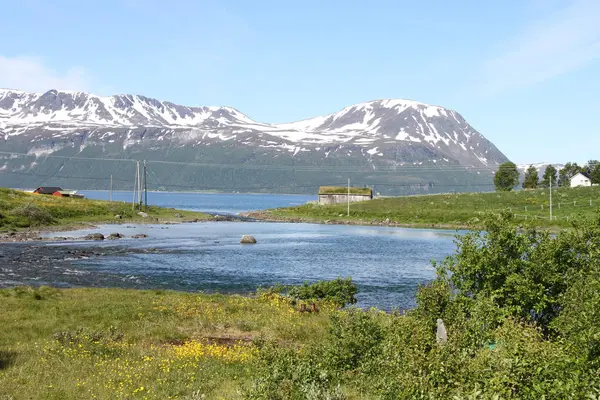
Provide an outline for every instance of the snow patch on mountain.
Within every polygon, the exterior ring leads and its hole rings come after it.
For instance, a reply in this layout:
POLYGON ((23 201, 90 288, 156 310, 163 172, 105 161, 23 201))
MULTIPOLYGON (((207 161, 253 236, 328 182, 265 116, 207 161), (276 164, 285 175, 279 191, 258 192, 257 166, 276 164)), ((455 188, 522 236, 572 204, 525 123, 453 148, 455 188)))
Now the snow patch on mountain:
MULTIPOLYGON (((98 96, 86 93, 53 90, 43 93, 33 93, 4 89, 0 89, 0 132, 5 137, 27 135, 32 142, 49 135, 57 140, 77 136, 79 141, 94 140, 114 142, 122 141, 124 149, 138 144, 147 139, 185 145, 209 145, 213 143, 236 143, 291 152, 294 156, 301 152, 321 151, 326 159, 332 149, 314 150, 336 145, 340 151, 346 145, 345 154, 351 155, 355 146, 362 148, 361 155, 369 158, 374 155, 393 154, 399 149, 408 148, 404 155, 416 152, 427 161, 447 159, 473 165, 494 163, 506 159, 496 148, 466 122, 456 111, 410 100, 398 99, 376 100, 348 106, 335 113, 295 122, 276 124, 257 122, 233 108, 208 106, 190 107, 137 95, 98 96), (80 138, 78 132, 87 132, 80 138)), ((394 162, 400 162, 395 155, 394 162)))

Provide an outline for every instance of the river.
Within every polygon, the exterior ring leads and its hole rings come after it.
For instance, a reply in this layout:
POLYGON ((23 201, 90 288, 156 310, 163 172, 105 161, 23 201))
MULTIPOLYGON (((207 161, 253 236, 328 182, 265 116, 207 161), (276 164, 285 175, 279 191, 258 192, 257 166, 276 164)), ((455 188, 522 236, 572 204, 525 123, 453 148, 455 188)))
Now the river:
MULTIPOLYGON (((306 224, 250 222, 207 222, 203 223, 167 225, 105 225, 89 231, 63 232, 55 235, 66 236, 81 236, 91 232, 111 233, 117 231, 129 236, 139 233, 147 234, 149 238, 99 242, 61 242, 36 245, 76 248, 94 247, 97 256, 73 260, 66 256, 64 268, 55 262, 49 267, 19 271, 11 270, 10 284, 49 284, 57 286, 107 286, 232 293, 247 293, 259 287, 278 283, 295 284, 339 277, 352 277, 359 287, 358 306, 365 307, 373 306, 388 310, 395 308, 405 309, 414 306, 414 295, 418 285, 433 279, 435 272, 430 261, 442 259, 454 251, 453 232, 439 230, 306 224), (242 234, 253 234, 258 240, 257 245, 239 245, 242 234)), ((235 214, 245 211, 299 204, 315 199, 309 196, 166 193, 149 193, 149 204, 195 210, 235 214)), ((132 193, 118 192, 113 194, 114 200, 131 200, 132 193)), ((106 198, 106 192, 85 192, 86 196, 92 198, 106 198)), ((3 278, 0 272, 0 286, 3 278)))

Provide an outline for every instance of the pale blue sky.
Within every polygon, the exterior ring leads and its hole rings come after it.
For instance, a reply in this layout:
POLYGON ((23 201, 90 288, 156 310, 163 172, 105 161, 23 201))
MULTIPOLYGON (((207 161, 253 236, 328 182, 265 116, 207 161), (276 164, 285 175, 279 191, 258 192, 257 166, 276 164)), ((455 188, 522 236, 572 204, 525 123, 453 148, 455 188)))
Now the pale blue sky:
POLYGON ((354 103, 381 98, 406 98, 455 109, 516 163, 600 159, 600 0, 413 1, 395 0, 351 1, 213 0, 116 0, 94 1, 70 0, 0 0, 3 38, 0 42, 0 86, 40 92, 52 88, 90 91, 98 94, 135 93, 186 105, 229 105, 262 122, 287 122, 329 113, 354 103))

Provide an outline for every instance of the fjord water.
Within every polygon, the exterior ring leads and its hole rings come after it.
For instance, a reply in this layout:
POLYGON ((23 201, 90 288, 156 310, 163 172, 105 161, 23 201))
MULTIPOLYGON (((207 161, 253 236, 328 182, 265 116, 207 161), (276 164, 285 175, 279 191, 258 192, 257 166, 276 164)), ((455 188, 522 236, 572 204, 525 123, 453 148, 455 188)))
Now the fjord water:
MULTIPOLYGON (((171 192, 148 192, 148 204, 153 205, 195 211, 201 211, 209 213, 230 214, 238 214, 242 212, 301 205, 311 201, 316 200, 316 196, 300 195, 258 194, 227 194, 171 192)), ((109 200, 109 195, 108 191, 81 191, 88 199, 109 200)), ((116 201, 132 202, 134 194, 130 191, 113 192, 112 199, 116 201)))
MULTIPOLYGON (((92 246, 107 249, 104 256, 71 261, 67 272, 63 274, 56 268, 40 273, 38 280, 61 286, 80 285, 84 277, 84 285, 126 287, 233 293, 245 293, 278 283, 289 284, 351 276, 359 286, 358 305, 364 307, 376 306, 383 309, 408 308, 414 305, 414 296, 417 286, 435 277, 431 260, 440 260, 454 251, 453 232, 436 230, 284 223, 242 222, 207 222, 202 223, 167 225, 105 225, 92 230, 52 234, 60 236, 80 236, 93 232, 107 234, 117 231, 129 237, 139 233, 147 234, 148 238, 140 240, 133 239, 99 242, 73 242, 69 246, 92 246), (259 242, 255 245, 242 245, 238 242, 243 234, 253 234, 259 242), (133 251, 116 255, 110 248, 127 248, 133 251)), ((154 204, 189 209, 236 213, 253 209, 261 209, 306 202, 308 196, 191 194, 187 193, 148 193, 154 204)), ((61 241, 53 246, 65 246, 61 241)))

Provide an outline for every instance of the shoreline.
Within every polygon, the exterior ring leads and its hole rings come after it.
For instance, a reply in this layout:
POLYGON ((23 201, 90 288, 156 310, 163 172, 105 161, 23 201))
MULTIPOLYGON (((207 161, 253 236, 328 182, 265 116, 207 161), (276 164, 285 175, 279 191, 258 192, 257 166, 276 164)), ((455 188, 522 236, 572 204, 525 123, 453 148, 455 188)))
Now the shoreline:
POLYGON ((401 223, 396 221, 386 220, 375 220, 368 221, 360 219, 359 220, 337 219, 317 219, 295 216, 283 216, 273 215, 269 210, 263 211, 256 211, 241 213, 240 216, 254 220, 258 222, 300 223, 304 223, 324 225, 341 225, 364 226, 376 226, 419 229, 459 230, 471 229, 467 224, 461 225, 455 224, 417 223, 401 223))
POLYGON ((198 218, 186 220, 178 219, 169 219, 165 220, 153 219, 149 219, 129 220, 117 222, 113 220, 84 222, 60 224, 33 228, 24 228, 8 232, 0 232, 0 244, 7 243, 52 242, 61 242, 66 240, 81 241, 95 240, 93 239, 84 237, 73 237, 69 238, 55 237, 51 237, 45 238, 40 235, 57 232, 65 232, 89 229, 96 229, 101 225, 113 225, 116 227, 124 226, 133 224, 138 225, 170 225, 189 224, 207 222, 215 222, 234 221, 235 217, 218 215, 214 216, 207 214, 209 218, 202 219, 198 218))

